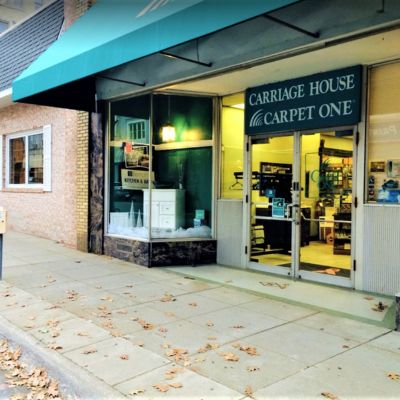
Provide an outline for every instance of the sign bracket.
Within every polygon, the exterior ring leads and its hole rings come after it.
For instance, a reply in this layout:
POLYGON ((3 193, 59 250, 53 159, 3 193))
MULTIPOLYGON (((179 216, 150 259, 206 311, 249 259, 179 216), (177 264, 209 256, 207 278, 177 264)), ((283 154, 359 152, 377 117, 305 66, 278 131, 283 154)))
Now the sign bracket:
POLYGON ((304 29, 288 22, 284 21, 279 18, 266 14, 262 15, 267 19, 268 19, 284 26, 304 34, 308 36, 310 36, 314 38, 319 38, 321 33, 317 32, 312 32, 304 29))

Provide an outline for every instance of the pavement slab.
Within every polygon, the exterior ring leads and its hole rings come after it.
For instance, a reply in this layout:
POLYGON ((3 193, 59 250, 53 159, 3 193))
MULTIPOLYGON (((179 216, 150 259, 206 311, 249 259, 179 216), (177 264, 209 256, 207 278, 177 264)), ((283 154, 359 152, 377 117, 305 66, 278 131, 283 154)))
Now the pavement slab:
POLYGON ((234 341, 235 338, 224 333, 218 333, 206 326, 203 327, 186 320, 182 320, 163 325, 161 332, 159 329, 149 330, 140 330, 127 337, 134 343, 143 343, 145 348, 150 350, 164 357, 168 357, 168 353, 170 349, 182 349, 186 350, 188 355, 193 354, 197 354, 198 350, 212 340, 220 345, 234 341))
POLYGON ((61 353, 73 350, 85 346, 93 344, 106 339, 111 339, 111 336, 108 331, 99 327, 92 322, 79 318, 73 318, 50 326, 47 324, 31 331, 32 335, 47 345, 53 344, 60 347, 60 351, 61 353))
POLYGON ((11 310, 2 311, 1 315, 13 324, 25 330, 30 330, 45 325, 50 321, 61 321, 74 318, 74 315, 49 303, 42 301, 17 307, 11 310))
POLYGON ((207 298, 196 293, 190 293, 188 294, 182 295, 175 298, 175 301, 157 301, 152 303, 152 307, 164 312, 173 312, 178 316, 182 318, 188 318, 203 314, 222 309, 230 307, 230 305, 225 302, 207 298))
POLYGON ((210 399, 223 400, 238 400, 242 398, 242 394, 216 382, 179 365, 172 364, 154 370, 116 386, 116 389, 127 395, 130 393, 138 393, 133 398, 152 400, 163 398, 167 399, 198 400, 210 399), (155 386, 160 384, 166 392, 160 392, 155 386))
POLYGON ((168 360, 157 355, 152 352, 135 345, 131 342, 122 338, 113 338, 85 347, 69 352, 65 353, 65 356, 86 369, 107 383, 112 386, 159 367, 168 363, 168 360))
POLYGON ((296 324, 287 324, 267 331, 262 333, 259 333, 248 338, 253 343, 258 346, 278 352, 283 355, 304 363, 308 366, 321 362, 342 352, 349 348, 359 345, 359 343, 351 340, 332 335, 310 328, 296 324))
POLYGON ((224 309, 196 316, 189 319, 192 322, 204 326, 208 326, 213 330, 224 333, 236 338, 241 338, 258 333, 283 324, 286 322, 284 320, 247 310, 246 312, 239 312, 242 310, 237 307, 232 307, 228 310, 224 309))
POLYGON ((232 389, 244 394, 247 386, 249 386, 255 391, 286 377, 292 375, 305 368, 305 364, 289 358, 275 352, 258 347, 256 347, 249 342, 240 340, 235 342, 218 348, 218 349, 195 355, 189 358, 191 364, 189 368, 193 371, 210 378, 232 389), (255 354, 249 354, 240 348, 245 349, 255 350, 255 354))

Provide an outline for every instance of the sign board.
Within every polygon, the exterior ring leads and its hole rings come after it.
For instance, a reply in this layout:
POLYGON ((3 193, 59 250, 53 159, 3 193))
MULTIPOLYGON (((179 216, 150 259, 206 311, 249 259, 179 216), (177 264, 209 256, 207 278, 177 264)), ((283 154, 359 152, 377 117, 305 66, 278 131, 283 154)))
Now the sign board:
POLYGON ((276 217, 283 218, 285 217, 285 199, 281 198, 273 198, 272 205, 272 217, 276 217))
POLYGON ((361 87, 362 66, 355 66, 347 68, 308 76, 275 83, 268 84, 246 90, 245 119, 245 133, 250 135, 256 134, 319 129, 331 127, 348 126, 356 124, 360 121, 361 87))
MULTIPOLYGON (((130 190, 143 189, 149 189, 149 171, 134 170, 126 169, 122 169, 121 172, 122 184, 122 188, 130 190)), ((151 172, 151 181, 154 182, 154 172, 151 172)))

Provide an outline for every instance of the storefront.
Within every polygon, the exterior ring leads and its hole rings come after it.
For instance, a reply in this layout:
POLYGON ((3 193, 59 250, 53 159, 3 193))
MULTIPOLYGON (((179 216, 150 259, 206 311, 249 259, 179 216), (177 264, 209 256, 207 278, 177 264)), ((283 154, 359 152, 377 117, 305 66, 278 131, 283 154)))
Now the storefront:
MULTIPOLYGON (((400 102, 400 6, 394 2, 383 3, 382 7, 371 1, 351 7, 337 0, 328 8, 316 1, 277 1, 274 7, 266 9, 265 2, 256 2, 242 15, 243 7, 236 5, 216 24, 220 2, 201 1, 192 6, 208 15, 206 31, 191 32, 192 36, 168 41, 167 37, 159 47, 123 60, 118 54, 110 66, 105 59, 91 71, 84 62, 85 73, 72 70, 66 80, 50 82, 26 92, 22 85, 46 75, 46 68, 23 76, 15 84, 17 100, 85 108, 94 112, 91 154, 91 217, 90 236, 93 250, 148 266, 213 263, 251 269, 381 293, 392 294, 400 288, 399 250, 400 230, 399 158, 398 154, 400 102), (83 88, 84 92, 78 101, 73 95, 83 88)), ((71 69, 74 59, 71 55, 61 63, 50 66, 47 71, 71 69)), ((86 25, 102 10, 100 2, 87 15, 86 25)), ((93 47, 93 55, 100 57, 111 45, 93 47)), ((172 27, 168 13, 159 26, 172 27)), ((188 6, 182 9, 190 26, 190 10, 188 6)), ((86 20, 82 18, 75 33, 82 32, 86 20)), ((155 35, 149 24, 146 36, 155 35)), ((159 6, 165 11, 172 5, 159 6)))

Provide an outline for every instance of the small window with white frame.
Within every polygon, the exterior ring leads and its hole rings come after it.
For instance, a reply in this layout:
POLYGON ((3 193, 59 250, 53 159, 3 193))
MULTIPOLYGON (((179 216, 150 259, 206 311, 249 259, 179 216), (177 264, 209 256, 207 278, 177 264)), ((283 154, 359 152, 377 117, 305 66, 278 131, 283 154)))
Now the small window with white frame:
POLYGON ((50 175, 49 169, 51 168, 49 161, 51 151, 49 143, 50 139, 49 125, 42 129, 34 131, 10 135, 6 136, 6 187, 34 187, 45 188, 46 181, 50 175))

